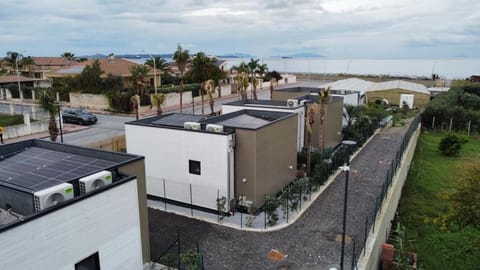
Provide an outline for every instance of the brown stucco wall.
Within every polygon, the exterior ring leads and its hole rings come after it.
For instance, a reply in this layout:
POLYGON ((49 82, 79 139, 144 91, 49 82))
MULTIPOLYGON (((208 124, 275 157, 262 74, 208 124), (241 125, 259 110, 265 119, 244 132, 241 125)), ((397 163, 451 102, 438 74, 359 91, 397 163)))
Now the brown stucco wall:
POLYGON ((337 146, 341 142, 342 138, 342 133, 341 135, 342 127, 343 103, 343 99, 334 99, 331 103, 327 104, 327 107, 325 115, 325 119, 324 148, 332 148, 337 146))
MULTIPOLYGON (((334 147, 342 141, 342 137, 339 133, 342 129, 343 102, 343 99, 331 99, 333 100, 325 104, 324 137, 324 148, 330 148, 334 147)), ((320 116, 321 104, 315 104, 307 103, 307 110, 312 106, 316 106, 316 111, 314 117, 314 123, 312 129, 312 143, 313 147, 318 149, 322 148, 320 145, 320 116)), ((305 131, 305 142, 307 142, 307 131, 305 131)))
POLYGON ((252 201, 255 193, 255 181, 256 173, 255 175, 256 165, 255 159, 256 147, 256 130, 236 129, 235 134, 235 182, 235 196, 238 200, 238 196, 247 196, 247 199, 252 201), (242 179, 246 179, 246 182, 243 182, 242 179))
POLYGON ((297 153, 296 143, 297 127, 297 115, 293 116, 258 130, 257 134, 256 161, 257 165, 256 169, 256 189, 255 200, 258 205, 263 205, 265 194, 270 195, 274 194, 278 192, 289 183, 294 180, 296 175, 297 153), (292 169, 289 168, 291 165, 292 169))
POLYGON ((310 93, 308 92, 301 92, 287 91, 275 90, 273 91, 272 100, 276 100, 287 101, 287 99, 289 99, 307 95, 310 93))
POLYGON ((430 95, 411 91, 403 89, 397 88, 395 89, 387 89, 379 91, 370 91, 365 94, 367 102, 374 102, 378 99, 384 98, 388 100, 390 104, 400 106, 400 98, 401 94, 414 94, 414 107, 419 108, 424 107, 430 100, 430 95))
POLYGON ((139 218, 141 231, 142 251, 142 255, 144 264, 151 261, 150 254, 149 234, 148 217, 147 199, 146 190, 146 182, 145 169, 144 158, 121 166, 119 168, 119 172, 138 177, 137 178, 138 201, 139 209, 139 218))
POLYGON ((290 117, 257 130, 248 130, 236 129, 235 172, 235 196, 238 197, 243 195, 247 196, 247 200, 251 200, 255 206, 260 206, 264 204, 264 195, 275 194, 295 178, 296 159, 297 155, 296 149, 297 119, 296 114, 290 117), (294 169, 289 169, 290 165, 294 169), (245 178, 246 182, 241 181, 245 178))

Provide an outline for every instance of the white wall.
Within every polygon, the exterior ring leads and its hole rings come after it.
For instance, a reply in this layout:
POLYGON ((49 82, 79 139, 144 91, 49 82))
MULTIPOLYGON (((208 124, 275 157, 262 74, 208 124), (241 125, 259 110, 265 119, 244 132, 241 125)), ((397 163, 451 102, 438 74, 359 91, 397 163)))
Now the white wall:
POLYGON ((98 251, 102 270, 115 270, 122 269, 127 270, 143 268, 141 244, 136 180, 134 180, 40 217, 34 220, 0 233, 0 242, 2 246, 0 254, 0 269, 7 269, 11 270, 20 269, 44 269, 73 270, 76 263, 98 251))
POLYGON ((190 183, 192 187, 192 200, 195 205, 217 210, 217 192, 219 192, 219 198, 223 196, 229 200, 234 198, 233 189, 233 155, 228 152, 230 145, 229 139, 233 139, 234 134, 228 135, 222 135, 203 132, 197 132, 180 129, 174 129, 133 125, 125 125, 126 135, 127 152, 145 156, 146 177, 148 194, 164 198, 163 180, 165 180, 166 198, 190 204, 190 183), (201 175, 189 174, 189 160, 201 161, 201 175))
POLYGON ((280 112, 297 113, 297 151, 301 151, 304 146, 305 119, 305 107, 301 106, 295 109, 288 109, 280 107, 271 107, 258 105, 256 106, 246 106, 228 105, 222 104, 222 114, 225 114, 242 110, 246 109, 253 110, 258 110, 271 111, 280 112))

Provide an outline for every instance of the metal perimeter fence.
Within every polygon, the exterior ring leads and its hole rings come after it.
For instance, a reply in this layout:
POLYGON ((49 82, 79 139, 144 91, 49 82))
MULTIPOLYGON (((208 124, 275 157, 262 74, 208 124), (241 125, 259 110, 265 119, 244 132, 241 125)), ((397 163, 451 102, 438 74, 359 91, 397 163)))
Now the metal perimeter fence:
POLYGON ((401 143, 400 148, 396 153, 395 158, 391 162, 390 167, 387 172, 385 179, 383 181, 382 188, 378 193, 375 200, 375 206, 374 210, 370 214, 365 216, 364 228, 363 237, 363 254, 359 252, 361 252, 361 248, 358 248, 357 244, 357 240, 353 239, 352 241, 351 262, 351 269, 353 270, 357 269, 357 263, 359 258, 366 255, 366 250, 365 248, 369 233, 375 233, 375 221, 381 208, 383 203, 387 197, 389 189, 392 185, 393 179, 401 163, 403 156, 413 134, 418 127, 421 121, 421 115, 417 115, 411 123, 408 130, 403 138, 401 143))
POLYGON ((164 244, 162 252, 152 261, 155 263, 160 264, 167 269, 189 270, 192 269, 200 270, 204 270, 204 261, 203 256, 199 247, 198 241, 194 241, 185 236, 180 234, 178 231, 175 239, 170 239, 162 242, 166 244, 164 244))

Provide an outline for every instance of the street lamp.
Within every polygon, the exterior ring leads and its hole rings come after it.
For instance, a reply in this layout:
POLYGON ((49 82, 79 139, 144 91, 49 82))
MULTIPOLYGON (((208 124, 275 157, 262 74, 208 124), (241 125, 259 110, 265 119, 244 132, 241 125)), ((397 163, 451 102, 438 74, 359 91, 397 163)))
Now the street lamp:
POLYGON ((351 148, 353 148, 356 144, 356 142, 351 140, 346 140, 342 141, 342 146, 346 147, 345 160, 345 165, 339 168, 342 169, 345 173, 345 182, 344 199, 343 220, 342 241, 341 250, 341 254, 340 269, 342 270, 344 269, 344 265, 345 243, 346 226, 347 212, 347 208, 348 190, 350 162, 350 154, 351 148))
POLYGON ((26 52, 26 51, 21 52, 23 53, 18 53, 16 56, 15 62, 16 66, 16 71, 18 87, 19 92, 20 102, 23 102, 23 94, 21 90, 21 87, 19 75, 18 60, 18 59, 22 54, 26 52))
MULTIPOLYGON (((156 69, 156 63, 155 59, 151 54, 147 53, 149 55, 153 62, 154 76, 154 84, 155 94, 157 94, 157 84, 156 80, 157 82, 156 69)), ((146 53, 144 49, 142 52, 146 53)))

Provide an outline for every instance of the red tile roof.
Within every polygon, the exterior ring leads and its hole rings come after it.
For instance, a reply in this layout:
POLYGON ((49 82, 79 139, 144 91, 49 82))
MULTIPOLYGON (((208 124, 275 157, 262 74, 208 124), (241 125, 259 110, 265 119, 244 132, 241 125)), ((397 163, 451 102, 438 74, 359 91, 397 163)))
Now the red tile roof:
POLYGON ((21 76, 18 77, 18 80, 16 75, 8 75, 6 76, 0 76, 0 84, 11 83, 17 83, 18 81, 23 82, 29 82, 38 80, 39 79, 25 77, 21 76))
POLYGON ((33 57, 33 62, 38 66, 69 66, 77 62, 74 61, 71 61, 66 59, 62 57, 33 57))
POLYGON ((130 68, 138 65, 140 65, 136 63, 129 60, 118 58, 120 59, 96 59, 88 60, 77 64, 82 66, 91 65, 97 60, 100 62, 100 66, 104 74, 110 74, 118 76, 127 76, 131 75, 130 68))

